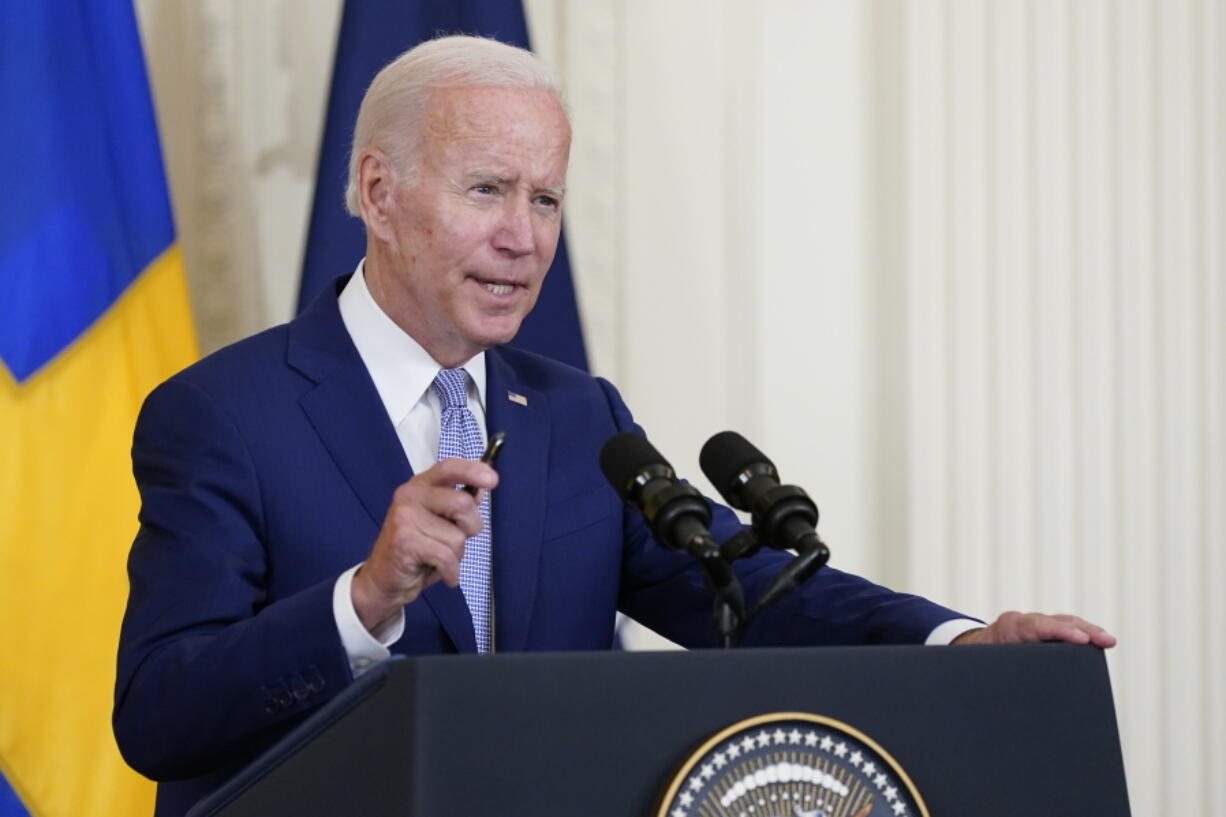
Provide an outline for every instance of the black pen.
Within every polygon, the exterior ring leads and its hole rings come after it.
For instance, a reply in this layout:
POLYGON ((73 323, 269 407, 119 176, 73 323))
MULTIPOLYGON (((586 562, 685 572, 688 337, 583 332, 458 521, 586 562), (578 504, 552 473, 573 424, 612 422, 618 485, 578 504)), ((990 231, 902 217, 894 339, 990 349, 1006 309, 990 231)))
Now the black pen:
MULTIPOLYGON (((493 465, 501 449, 506 437, 506 433, 501 431, 492 434, 482 455, 480 461, 489 465, 493 465)), ((470 485, 464 485, 463 489, 471 495, 475 497, 478 491, 477 487, 470 485)))

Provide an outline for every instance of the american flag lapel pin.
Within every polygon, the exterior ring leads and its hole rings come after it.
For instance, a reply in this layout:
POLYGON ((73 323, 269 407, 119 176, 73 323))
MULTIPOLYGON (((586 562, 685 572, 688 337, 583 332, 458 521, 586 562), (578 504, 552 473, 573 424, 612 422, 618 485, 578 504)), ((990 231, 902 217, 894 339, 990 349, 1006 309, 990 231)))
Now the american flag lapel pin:
POLYGON ((526 407, 528 404, 527 398, 523 395, 512 391, 508 391, 507 396, 509 401, 526 407))

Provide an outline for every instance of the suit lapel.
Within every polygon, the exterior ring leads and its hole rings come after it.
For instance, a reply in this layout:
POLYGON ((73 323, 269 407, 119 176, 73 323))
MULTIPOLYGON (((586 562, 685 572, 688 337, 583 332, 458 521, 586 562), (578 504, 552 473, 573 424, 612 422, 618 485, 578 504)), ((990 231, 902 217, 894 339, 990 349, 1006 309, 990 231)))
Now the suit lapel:
MULTIPOLYGON (((376 389, 340 318, 336 297, 347 278, 339 280, 332 289, 326 289, 290 327, 288 364, 316 383, 298 401, 319 438, 377 527, 381 527, 396 488, 414 475, 376 389)), ((471 616, 460 590, 438 583, 427 589, 421 597, 434 613, 460 652, 476 652, 471 616)))
POLYGON ((548 407, 544 394, 519 382, 514 371, 498 350, 487 351, 486 432, 506 431, 507 439, 496 465, 500 478, 491 500, 496 649, 500 651, 520 651, 526 645, 537 586, 546 500, 550 429, 548 407))

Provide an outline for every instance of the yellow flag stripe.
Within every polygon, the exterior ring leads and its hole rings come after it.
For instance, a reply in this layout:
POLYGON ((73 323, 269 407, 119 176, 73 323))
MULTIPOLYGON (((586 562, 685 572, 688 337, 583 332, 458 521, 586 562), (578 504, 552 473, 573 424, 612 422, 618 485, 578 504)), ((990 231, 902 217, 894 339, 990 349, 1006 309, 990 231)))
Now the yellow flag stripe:
POLYGON ((125 559, 137 526, 138 497, 130 472, 130 446, 135 417, 146 394, 160 382, 195 359, 198 354, 179 249, 175 244, 155 260, 96 323, 49 364, 20 386, 0 368, 0 617, 8 634, 0 654, 0 769, 34 817, 126 817, 152 813, 153 785, 128 769, 119 756, 110 727, 116 645, 127 589, 125 559))

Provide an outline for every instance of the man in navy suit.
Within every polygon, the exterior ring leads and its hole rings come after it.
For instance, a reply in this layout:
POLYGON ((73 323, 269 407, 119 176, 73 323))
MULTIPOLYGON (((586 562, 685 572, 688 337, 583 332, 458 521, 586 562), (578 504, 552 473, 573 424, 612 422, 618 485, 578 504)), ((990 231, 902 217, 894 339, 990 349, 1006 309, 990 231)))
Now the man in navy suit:
MULTIPOLYGON (((598 470, 598 451, 610 435, 637 427, 612 384, 536 355, 504 348, 532 307, 558 242, 571 130, 552 77, 530 53, 485 40, 456 37, 420 45, 384 69, 368 89, 356 126, 347 206, 367 227, 367 255, 356 271, 327 290, 297 319, 222 350, 160 385, 144 405, 134 438, 134 470, 142 494, 141 527, 129 559, 131 591, 120 647, 114 723, 121 750, 134 768, 160 781, 158 815, 179 814, 374 663, 391 654, 608 649, 619 608, 686 646, 714 645, 707 593, 690 557, 658 547, 637 515, 625 510, 598 470), (438 457, 445 411, 461 411, 479 444, 488 431, 507 431, 508 443, 496 469, 473 459, 438 457)), ((986 626, 929 602, 827 567, 799 593, 763 613, 746 640, 758 644, 936 643, 1059 639, 1110 646, 1111 636, 1078 618, 1009 613, 986 626)), ((788 556, 764 552, 736 567, 749 599, 755 597, 788 556)), ((721 541, 739 528, 731 512, 717 507, 712 530, 721 541)))

